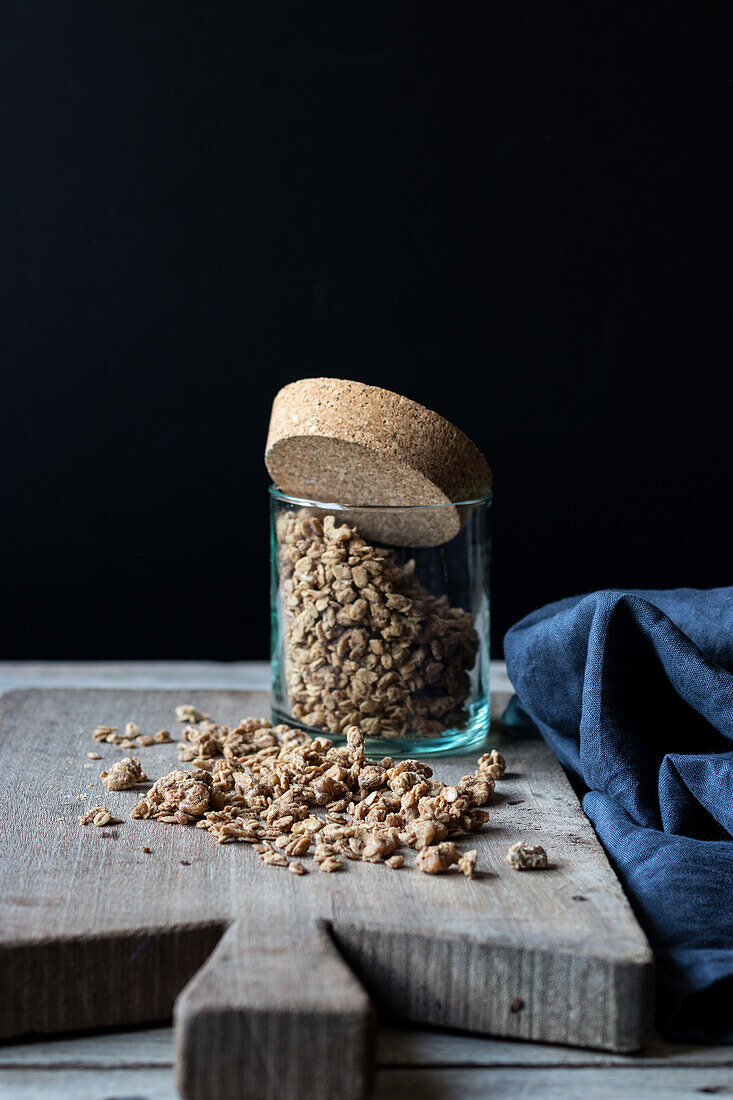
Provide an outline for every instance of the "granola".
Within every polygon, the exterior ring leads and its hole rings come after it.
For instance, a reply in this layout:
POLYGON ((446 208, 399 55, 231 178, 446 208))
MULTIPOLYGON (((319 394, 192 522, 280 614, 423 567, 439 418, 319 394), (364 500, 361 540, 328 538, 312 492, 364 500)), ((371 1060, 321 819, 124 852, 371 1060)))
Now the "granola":
POLYGON ((175 712, 177 720, 183 723, 195 723, 207 719, 208 716, 199 712, 190 704, 184 704, 176 707, 175 712))
MULTIPOLYGON (((95 741, 108 743, 123 748, 133 748, 139 746, 150 746, 155 744, 168 742, 172 740, 170 734, 167 730, 160 730, 153 735, 141 734, 139 728, 135 722, 129 721, 125 726, 125 734, 120 734, 117 727, 102 725, 96 727, 91 736, 95 741)), ((89 752, 87 756, 93 756, 89 752)))
POLYGON ((331 873, 343 869, 344 864, 337 856, 329 856, 319 864, 319 871, 326 873, 331 873))
POLYGON ((206 772, 198 771, 191 773, 175 770, 157 781, 152 787, 145 798, 132 810, 133 818, 154 818, 169 823, 187 824, 208 811, 212 807, 213 785, 212 776, 206 772))
POLYGON ((107 770, 101 772, 100 779, 108 790, 113 791, 128 789, 143 781, 147 781, 147 777, 143 772, 139 759, 135 757, 125 757, 114 764, 107 770))
POLYGON ((115 818, 106 807, 96 806, 91 808, 87 813, 79 817, 79 823, 83 826, 90 824, 100 827, 108 825, 121 824, 120 819, 115 818))
POLYGON ((511 846, 507 853, 506 860, 515 870, 522 871, 548 868, 548 858, 545 849, 539 845, 533 845, 526 842, 518 842, 511 846))
MULTIPOLYGON (((366 759, 363 732, 357 724, 345 728, 346 745, 335 746, 331 740, 251 716, 230 727, 218 723, 189 705, 177 708, 177 715, 184 727, 178 753, 185 759, 194 761, 195 771, 176 769, 156 781, 131 813, 134 818, 195 826, 210 833, 215 843, 250 843, 263 864, 287 869, 297 876, 308 872, 301 860, 307 856, 325 873, 344 870, 349 861, 380 863, 393 870, 406 866, 405 852, 416 851, 415 867, 428 874, 444 873, 455 866, 467 877, 473 877, 477 854, 475 849, 460 854, 453 841, 479 831, 489 818, 485 807, 494 792, 495 779, 486 769, 504 769, 503 759, 496 751, 482 756, 476 771, 449 785, 437 780, 430 766, 420 760, 366 759)), ((101 774, 111 790, 123 790, 144 779, 139 759, 128 756, 101 774)), ((84 819, 93 820, 110 812, 96 806, 84 819)), ((111 727, 97 727, 104 739, 115 732, 111 727)))
POLYGON ((444 873, 454 864, 460 863, 460 856, 453 842, 443 842, 420 850, 416 859, 416 865, 419 870, 428 874, 437 874, 444 873))
POLYGON ((117 727, 112 727, 104 725, 100 725, 95 728, 92 734, 93 739, 96 741, 105 741, 117 732, 117 727))
POLYGON ((496 750, 492 750, 491 752, 484 754, 479 758, 478 765, 478 769, 486 776, 493 780, 499 779, 504 776, 506 768, 504 757, 496 750))
POLYGON ((474 876, 478 853, 475 848, 464 853, 458 860, 458 868, 466 877, 471 878, 474 876))
POLYGON ((464 707, 470 688, 468 673, 474 663, 479 642, 471 613, 449 605, 446 597, 435 598, 415 579, 413 562, 402 565, 395 552, 370 545, 349 525, 338 526, 332 515, 319 519, 304 511, 280 516, 277 525, 283 609, 287 688, 292 715, 303 723, 338 734, 357 724, 365 736, 396 738, 406 735, 430 737, 465 721, 464 707))
POLYGON ((119 733, 116 727, 111 727, 103 725, 95 728, 92 734, 94 740, 100 742, 105 742, 123 748, 131 748, 135 747, 137 743, 136 739, 119 733))

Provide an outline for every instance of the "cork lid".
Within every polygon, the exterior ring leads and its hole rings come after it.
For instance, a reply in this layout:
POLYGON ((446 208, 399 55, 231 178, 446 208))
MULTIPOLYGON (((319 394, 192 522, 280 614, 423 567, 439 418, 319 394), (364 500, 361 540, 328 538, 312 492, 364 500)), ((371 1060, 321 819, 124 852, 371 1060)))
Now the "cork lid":
POLYGON ((281 389, 273 403, 265 459, 272 480, 282 493, 304 499, 353 506, 354 515, 341 517, 354 522, 365 537, 395 545, 416 546, 438 545, 454 537, 459 531, 468 506, 456 507, 459 502, 472 502, 489 495, 492 475, 486 460, 470 439, 450 422, 421 405, 388 390, 349 380, 319 378, 299 380, 281 389))

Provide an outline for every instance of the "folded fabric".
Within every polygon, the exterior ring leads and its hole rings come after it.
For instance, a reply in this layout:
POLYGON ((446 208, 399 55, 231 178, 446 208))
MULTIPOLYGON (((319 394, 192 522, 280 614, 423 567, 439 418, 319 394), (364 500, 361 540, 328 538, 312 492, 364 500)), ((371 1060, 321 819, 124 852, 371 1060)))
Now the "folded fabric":
POLYGON ((657 1016, 660 1032, 676 1041, 733 1042, 733 587, 712 590, 606 591, 560 601, 531 614, 510 629, 504 642, 507 668, 521 706, 569 772, 582 796, 583 806, 619 876, 653 947, 657 963, 657 1016))

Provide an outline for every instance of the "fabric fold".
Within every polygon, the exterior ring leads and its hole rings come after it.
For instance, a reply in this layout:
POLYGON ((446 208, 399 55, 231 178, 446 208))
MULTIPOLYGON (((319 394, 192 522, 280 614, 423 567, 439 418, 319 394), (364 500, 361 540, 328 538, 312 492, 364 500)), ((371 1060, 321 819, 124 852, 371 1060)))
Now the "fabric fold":
POLYGON ((648 935, 658 962, 658 1021, 662 1033, 675 1040, 733 1041, 733 587, 712 590, 630 591, 610 590, 556 602, 526 617, 509 631, 504 642, 507 668, 521 706, 570 773, 588 814, 648 935))

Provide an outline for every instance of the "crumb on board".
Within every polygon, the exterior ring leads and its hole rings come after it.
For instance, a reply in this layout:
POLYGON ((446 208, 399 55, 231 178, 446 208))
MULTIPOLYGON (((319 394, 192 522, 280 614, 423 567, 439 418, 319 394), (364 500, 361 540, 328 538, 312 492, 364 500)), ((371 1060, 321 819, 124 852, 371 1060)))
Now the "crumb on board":
MULTIPOLYGON (((364 754, 364 735, 357 724, 345 728, 346 745, 336 746, 326 736, 312 737, 303 731, 251 716, 230 727, 216 722, 189 703, 176 707, 176 718, 184 726, 179 747, 180 761, 194 764, 192 772, 177 768, 155 781, 132 811, 132 818, 203 828, 217 843, 248 842, 266 866, 286 868, 297 877, 309 872, 301 860, 307 855, 324 874, 345 870, 349 861, 384 865, 393 871, 410 865, 429 875, 441 874, 453 869, 469 878, 474 876, 478 849, 461 852, 454 842, 481 831, 489 816, 485 808, 506 768, 503 757, 495 749, 479 758, 475 772, 447 784, 436 778, 431 767, 419 760, 367 759, 364 754), (404 858, 412 850, 416 857, 411 865, 404 858)), ((146 779, 138 757, 125 757, 100 774, 109 790, 125 790, 146 779)), ((135 722, 128 722, 124 731, 145 745, 172 741, 167 730, 141 735, 135 722)), ((94 730, 95 740, 118 744, 118 728, 101 725, 94 730)), ((97 806, 85 816, 85 824, 110 812, 97 806)))
POLYGON ((460 858, 458 862, 458 868, 467 878, 473 878, 475 871, 478 853, 475 848, 464 853, 460 858))
POLYGON ((448 871, 451 866, 458 863, 460 858, 458 851, 454 843, 450 842, 441 842, 441 843, 424 848, 419 851, 416 860, 416 867, 425 874, 440 874, 448 871))
POLYGON ((481 756, 478 762, 478 769, 489 777, 495 780, 503 777, 506 770, 506 766, 504 758, 497 750, 490 750, 492 751, 481 756))
MULTIPOLYGON (((125 734, 120 734, 117 727, 102 725, 97 726, 92 733, 94 741, 107 743, 121 748, 148 747, 158 744, 173 742, 168 730, 162 729, 151 735, 141 733, 138 724, 132 721, 125 724, 125 734)), ((93 756, 89 752, 87 756, 93 756)))
POLYGON ((548 858, 545 849, 539 845, 533 845, 526 842, 517 842, 509 848, 505 861, 517 871, 523 871, 548 868, 548 858))
POLYGON ((121 821, 113 816, 107 808, 100 806, 91 807, 87 813, 79 817, 79 823, 84 826, 92 824, 98 827, 109 825, 120 824, 121 821))
POLYGON ((147 781, 147 777, 143 771, 139 759, 135 757, 125 757, 115 763, 108 769, 101 772, 100 777, 103 784, 111 791, 125 790, 133 787, 140 782, 147 781))
POLYGON ((208 715, 200 712, 190 704, 176 705, 175 712, 177 720, 182 723, 197 723, 208 719, 208 715))

